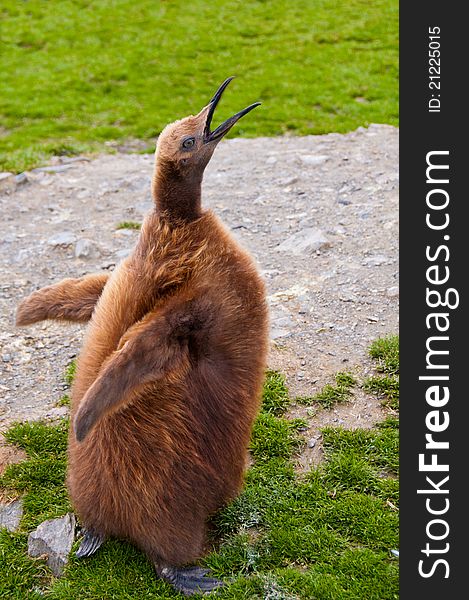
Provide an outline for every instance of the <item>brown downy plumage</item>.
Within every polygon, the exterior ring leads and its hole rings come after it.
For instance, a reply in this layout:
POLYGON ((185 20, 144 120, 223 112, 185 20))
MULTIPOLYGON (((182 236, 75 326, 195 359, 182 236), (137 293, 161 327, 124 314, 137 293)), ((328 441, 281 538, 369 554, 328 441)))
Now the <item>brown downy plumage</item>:
POLYGON ((221 582, 207 576, 206 569, 180 567, 199 558, 203 553, 207 518, 239 493, 241 489, 251 428, 259 406, 267 350, 268 324, 264 287, 254 263, 213 213, 201 209, 201 186, 203 173, 218 142, 239 118, 258 105, 254 103, 210 132, 212 114, 231 78, 224 82, 210 103, 198 114, 168 125, 158 139, 152 191, 156 206, 145 218, 135 251, 109 275, 93 275, 78 279, 68 279, 33 293, 20 304, 17 315, 18 326, 50 318, 84 322, 90 319, 73 386, 69 447, 68 488, 75 510, 87 532, 77 555, 88 556, 109 536, 130 540, 148 555, 159 575, 187 595, 216 588, 221 582))

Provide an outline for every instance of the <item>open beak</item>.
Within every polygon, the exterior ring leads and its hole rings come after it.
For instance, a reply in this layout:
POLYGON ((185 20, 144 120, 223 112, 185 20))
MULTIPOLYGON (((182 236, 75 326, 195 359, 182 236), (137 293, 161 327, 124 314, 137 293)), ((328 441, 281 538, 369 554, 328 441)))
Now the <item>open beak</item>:
POLYGON ((220 125, 212 132, 210 130, 211 121, 217 105, 219 102, 225 89, 234 77, 229 77, 220 86, 210 102, 208 106, 208 110, 203 135, 203 139, 204 143, 215 141, 219 141, 233 126, 239 119, 261 104, 260 102, 254 103, 232 116, 220 125))

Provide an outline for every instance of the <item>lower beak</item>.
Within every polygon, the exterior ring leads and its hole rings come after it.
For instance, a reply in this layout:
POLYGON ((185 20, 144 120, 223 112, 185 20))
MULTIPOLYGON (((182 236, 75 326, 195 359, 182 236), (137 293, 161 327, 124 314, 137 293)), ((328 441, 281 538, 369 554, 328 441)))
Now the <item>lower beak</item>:
POLYGON ((214 141, 219 141, 233 126, 237 121, 253 109, 261 104, 260 102, 254 103, 235 114, 220 125, 212 132, 209 130, 215 109, 220 100, 225 89, 234 77, 230 77, 221 84, 208 106, 208 111, 203 136, 204 143, 208 143, 214 141))

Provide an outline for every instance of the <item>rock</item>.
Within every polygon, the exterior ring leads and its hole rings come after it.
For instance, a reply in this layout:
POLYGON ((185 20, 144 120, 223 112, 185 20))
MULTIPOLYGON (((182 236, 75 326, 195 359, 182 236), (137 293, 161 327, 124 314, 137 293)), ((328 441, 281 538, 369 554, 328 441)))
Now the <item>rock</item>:
POLYGON ((311 438, 307 443, 307 446, 310 448, 314 448, 316 446, 317 440, 315 438, 311 438))
POLYGON ((15 532, 18 528, 23 514, 22 500, 20 499, 6 504, 0 503, 0 528, 4 527, 10 532, 15 532))
POLYGON ((16 187, 16 183, 14 174, 7 172, 0 172, 0 192, 4 193, 9 194, 14 191, 16 187))
POLYGON ((362 263, 365 266, 380 266, 388 263, 389 260, 387 256, 381 255, 376 255, 365 258, 362 263))
POLYGON ((64 568, 68 561, 68 557, 74 540, 75 532, 75 517, 71 512, 63 517, 45 521, 38 526, 28 537, 28 554, 32 557, 39 557, 45 555, 47 563, 56 578, 61 576, 64 568))
POLYGON ((65 231, 51 236, 47 241, 48 244, 54 246, 68 246, 72 244, 76 241, 76 236, 70 231, 65 231))
POLYGON ((277 182, 279 186, 286 187, 292 185, 297 182, 298 182, 298 177, 296 176, 290 176, 292 177, 287 177, 280 179, 277 182))
POLYGON ((305 228, 289 237, 277 247, 277 250, 281 252, 287 252, 299 256, 297 255, 309 254, 315 251, 329 247, 332 244, 322 230, 314 228, 305 228))
POLYGON ((19 185, 27 183, 28 179, 27 174, 24 172, 21 173, 15 176, 15 183, 19 185))
POLYGON ((326 155, 301 155, 299 158, 303 164, 308 165, 317 165, 322 164, 327 161, 330 157, 326 155))
POLYGON ((66 171, 73 167, 73 165, 69 164, 64 164, 62 165, 57 165, 41 167, 36 168, 32 169, 33 174, 34 173, 58 173, 66 171))
POLYGON ((116 252, 115 254, 118 259, 123 259, 130 255, 131 251, 132 253, 132 248, 125 248, 116 252))
POLYGON ((101 254, 100 250, 97 244, 91 240, 84 238, 82 238, 77 241, 75 248, 75 257, 87 259, 99 257, 101 254))
POLYGON ((386 292, 387 296, 391 298, 398 297, 399 295, 399 287, 397 286, 393 286, 388 288, 387 288, 386 292))
POLYGON ((275 340, 281 338, 287 337, 291 335, 291 331, 287 329, 272 327, 271 329, 270 336, 271 340, 275 340))

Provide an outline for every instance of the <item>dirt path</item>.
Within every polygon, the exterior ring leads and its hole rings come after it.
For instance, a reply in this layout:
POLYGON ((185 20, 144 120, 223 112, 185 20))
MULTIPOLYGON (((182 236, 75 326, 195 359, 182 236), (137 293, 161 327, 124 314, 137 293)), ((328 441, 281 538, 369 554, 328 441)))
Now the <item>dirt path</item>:
MULTIPOLYGON (((243 139, 223 141, 207 170, 203 195, 204 205, 215 210, 256 258, 267 282, 271 310, 272 334, 271 367, 285 371, 292 395, 312 395, 339 370, 370 370, 367 348, 373 339, 398 330, 398 129, 383 125, 373 125, 346 135, 243 139)), ((35 289, 62 279, 113 268, 134 244, 139 232, 115 229, 119 222, 131 220, 140 221, 150 206, 149 186, 154 157, 136 154, 119 154, 56 163, 51 170, 39 170, 25 175, 0 179, 0 201, 2 214, 0 296, 0 431, 11 421, 62 415, 68 409, 55 407, 64 390, 63 374, 66 365, 79 353, 84 327, 46 323, 23 329, 14 329, 14 312, 19 300, 35 289)), ((380 405, 359 392, 352 403, 316 416, 311 428, 329 422, 353 426, 370 426, 382 417, 380 405)))

